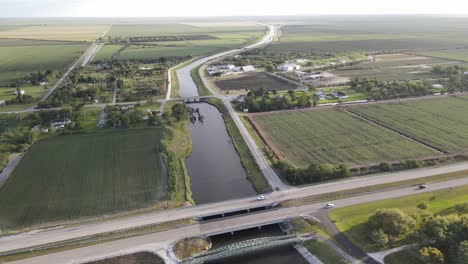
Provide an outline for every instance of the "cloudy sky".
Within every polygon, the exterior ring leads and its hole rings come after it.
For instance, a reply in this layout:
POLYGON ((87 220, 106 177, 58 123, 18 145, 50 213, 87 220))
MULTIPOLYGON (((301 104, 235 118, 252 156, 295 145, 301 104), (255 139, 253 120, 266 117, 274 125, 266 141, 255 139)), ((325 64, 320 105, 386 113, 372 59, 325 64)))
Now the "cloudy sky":
POLYGON ((468 0, 462 0, 348 0, 230 0, 119 0, 0 0, 0 17, 60 17, 64 16, 85 17, 149 17, 172 16, 208 16, 271 15, 342 14, 454 14, 468 14, 468 0))

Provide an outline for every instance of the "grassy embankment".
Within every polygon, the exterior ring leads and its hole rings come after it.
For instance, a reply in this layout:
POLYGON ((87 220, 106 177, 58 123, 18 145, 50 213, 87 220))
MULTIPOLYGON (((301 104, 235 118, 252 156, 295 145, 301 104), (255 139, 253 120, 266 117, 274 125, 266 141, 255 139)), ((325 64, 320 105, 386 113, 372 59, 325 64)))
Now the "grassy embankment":
POLYGON ((202 81, 200 76, 199 71, 202 66, 201 64, 200 66, 196 67, 190 71, 193 80, 197 87, 199 95, 202 96, 207 96, 211 95, 211 93, 205 86, 202 81))
MULTIPOLYGON (((468 185, 458 187, 402 197, 397 199, 390 199, 354 206, 336 209, 330 211, 330 216, 340 230, 356 245, 368 252, 379 250, 374 243, 369 240, 367 236, 367 221, 370 215, 378 209, 383 208, 398 208, 410 215, 416 215, 422 212, 440 215, 446 215, 455 214, 454 205, 463 201, 468 200, 468 185), (426 202, 429 208, 423 211, 416 207, 422 202, 426 202)), ((406 242, 402 239, 391 246, 397 246, 406 242)))
POLYGON ((221 100, 212 98, 208 98, 207 102, 217 107, 220 112, 223 113, 223 117, 228 131, 231 137, 233 143, 241 159, 243 165, 246 170, 249 179, 252 183, 255 189, 258 193, 262 193, 268 191, 270 187, 256 163, 254 158, 232 118, 229 114, 225 106, 221 100))
MULTIPOLYGON (((188 128, 188 120, 183 119, 179 121, 173 121, 170 125, 166 127, 164 132, 162 142, 165 147, 165 156, 166 164, 170 164, 167 169, 168 173, 168 182, 171 183, 171 181, 176 182, 177 187, 172 195, 175 200, 182 200, 194 205, 194 203, 190 186, 190 178, 188 175, 185 165, 185 159, 191 154, 191 142, 188 128)), ((168 102, 165 107, 164 112, 171 114, 171 107, 177 102, 168 102)))

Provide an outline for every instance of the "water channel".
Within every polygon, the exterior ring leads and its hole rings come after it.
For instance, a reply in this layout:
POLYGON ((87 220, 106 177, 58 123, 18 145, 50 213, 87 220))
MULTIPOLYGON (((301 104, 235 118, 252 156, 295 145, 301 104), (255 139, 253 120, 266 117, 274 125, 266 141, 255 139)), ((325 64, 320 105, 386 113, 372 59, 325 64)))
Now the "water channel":
MULTIPOLYGON (((245 264, 283 264, 287 263, 296 264, 306 264, 308 263, 297 250, 290 246, 285 246, 257 252, 240 256, 217 261, 212 263, 221 264, 236 264, 240 263, 245 264)), ((236 232, 232 235, 229 233, 210 237, 213 244, 213 249, 221 247, 230 244, 251 239, 263 237, 285 235, 278 225, 268 225, 270 226, 265 226, 260 229, 257 228, 236 232)))
POLYGON ((222 115, 217 108, 209 104, 203 103, 189 104, 192 109, 198 109, 204 120, 203 122, 197 120, 189 125, 192 143, 192 153, 186 161, 186 165, 191 181, 191 187, 193 194, 194 201, 198 204, 221 201, 255 195, 256 193, 251 184, 248 180, 246 172, 242 165, 240 158, 231 140, 226 128, 222 115))

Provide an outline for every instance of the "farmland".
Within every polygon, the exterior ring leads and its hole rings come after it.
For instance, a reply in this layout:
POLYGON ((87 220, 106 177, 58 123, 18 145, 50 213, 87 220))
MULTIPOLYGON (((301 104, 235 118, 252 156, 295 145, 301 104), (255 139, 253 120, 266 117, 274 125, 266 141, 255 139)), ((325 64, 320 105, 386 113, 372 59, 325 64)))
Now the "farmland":
POLYGON ((109 25, 69 25, 52 24, 36 25, 20 25, 9 28, 5 30, 0 30, 0 38, 17 39, 26 39, 49 40, 74 41, 93 41, 98 38, 108 29, 109 25))
MULTIPOLYGON (((431 78, 431 71, 433 66, 438 65, 449 66, 460 62, 441 58, 435 58, 407 55, 409 56, 403 57, 376 56, 376 61, 360 63, 352 66, 346 66, 337 70, 332 71, 330 72, 340 77, 357 78, 375 78, 379 80, 414 80, 431 78)), ((402 56, 406 54, 398 54, 402 56)))
POLYGON ((222 90, 243 90, 258 89, 263 88, 267 90, 275 90, 280 91, 296 89, 298 88, 298 86, 288 81, 286 81, 275 76, 264 72, 259 73, 253 73, 245 74, 240 77, 230 77, 218 80, 214 83, 222 90))
POLYGON ((45 224, 52 221, 73 220, 83 217, 96 217, 127 210, 154 206, 157 202, 166 199, 165 179, 163 175, 160 154, 160 147, 161 131, 157 129, 136 129, 132 130, 108 131, 104 133, 97 133, 74 136, 62 136, 40 141, 33 146, 7 181, 0 190, 0 227, 2 231, 19 229, 33 225, 45 224))
POLYGON ((436 154, 432 150, 408 140, 398 135, 355 118, 345 113, 332 109, 320 109, 318 110, 253 115, 253 120, 259 125, 259 129, 268 142, 289 161, 293 164, 300 167, 306 167, 312 163, 329 163, 336 164, 343 163, 355 165, 414 158, 436 154))
POLYGON ((417 52, 420 54, 424 56, 429 56, 433 57, 449 59, 463 61, 468 62, 468 50, 466 49, 456 49, 454 50, 432 51, 422 52, 417 52))
POLYGON ((368 52, 396 50, 435 49, 450 49, 468 46, 468 41, 464 37, 468 32, 463 25, 467 22, 467 18, 429 17, 418 17, 417 22, 410 16, 389 16, 380 18, 326 17, 327 24, 323 22, 325 18, 312 18, 291 22, 282 28, 283 35, 278 45, 273 45, 270 49, 274 51, 293 52, 299 51, 330 52, 343 53, 359 51, 368 52))
POLYGON ((207 26, 210 24, 184 24, 170 23, 168 24, 148 24, 128 25, 118 24, 113 26, 109 33, 109 47, 104 47, 97 55, 96 60, 110 59, 112 57, 116 59, 126 60, 130 59, 141 60, 147 60, 156 59, 162 57, 177 57, 205 55, 229 48, 236 47, 255 40, 262 35, 265 31, 264 27, 259 26, 249 23, 241 23, 243 26, 234 26, 226 24, 228 26, 207 26), (148 38, 148 41, 142 42, 131 42, 135 37, 148 38), (129 40, 124 43, 118 42, 123 39, 129 40), (161 41, 156 41, 158 36, 162 37, 161 41), (172 40, 166 41, 163 40, 165 37, 172 40), (176 39, 179 37, 184 37, 179 40, 176 39))
POLYGON ((35 72, 39 70, 44 71, 48 69, 55 70, 62 70, 73 62, 73 60, 79 57, 86 46, 82 44, 75 45, 52 45, 30 46, 16 46, 0 47, 0 86, 3 86, 15 81, 16 79, 25 77, 30 73, 35 72))
POLYGON ((451 97, 449 98, 437 98, 403 101, 400 103, 381 103, 349 107, 352 111, 358 113, 378 122, 389 126, 409 136, 441 149, 450 152, 456 152, 468 150, 468 101, 458 98, 451 97))

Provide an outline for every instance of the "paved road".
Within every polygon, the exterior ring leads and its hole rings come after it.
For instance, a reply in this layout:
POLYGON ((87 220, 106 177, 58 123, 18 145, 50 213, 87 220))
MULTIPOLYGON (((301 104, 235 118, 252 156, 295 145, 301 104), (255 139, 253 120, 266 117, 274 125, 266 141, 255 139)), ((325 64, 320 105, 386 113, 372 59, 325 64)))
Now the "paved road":
MULTIPOLYGON (((142 226, 170 221, 220 213, 259 206, 292 199, 335 192, 357 188, 424 177, 459 171, 468 170, 468 163, 460 163, 447 166, 429 168, 393 173, 389 173, 368 177, 362 177, 316 185, 302 188, 291 189, 273 193, 267 196, 267 200, 261 202, 257 202, 255 197, 251 197, 240 199, 171 210, 162 212, 158 212, 97 223, 88 224, 80 226, 61 228, 50 230, 38 231, 0 238, 0 252, 4 252, 19 249, 72 239, 142 226)), ((439 186, 452 187, 451 182, 446 183, 430 184, 428 190, 433 190, 435 186, 439 186)), ((370 195, 375 199, 387 197, 378 193, 370 195)), ((459 185, 468 184, 468 177, 458 181, 459 185)), ((399 194, 398 190, 393 193, 399 194)))
MULTIPOLYGON (((257 225, 257 226, 274 221, 281 221, 286 219, 304 214, 311 214, 315 215, 320 214, 326 211, 321 203, 297 207, 283 208, 227 218, 216 221, 204 222, 162 232, 115 241, 83 248, 75 249, 67 251, 28 259, 12 263, 27 263, 31 264, 40 263, 79 263, 110 255, 117 254, 120 252, 146 248, 151 249, 167 248, 172 243, 183 238, 195 236, 209 235, 233 231, 257 225)), ((468 184, 468 178, 431 184, 429 189, 419 190, 413 187, 365 195, 332 201, 338 207, 344 207, 386 199, 394 198, 446 188, 456 187, 462 185, 468 184)), ((2 249, 18 242, 10 241, 10 243, 2 243, 0 246, 2 249)), ((54 236, 50 235, 44 238, 53 237, 54 236)), ((21 243, 25 244, 28 242, 24 241, 21 243)))

